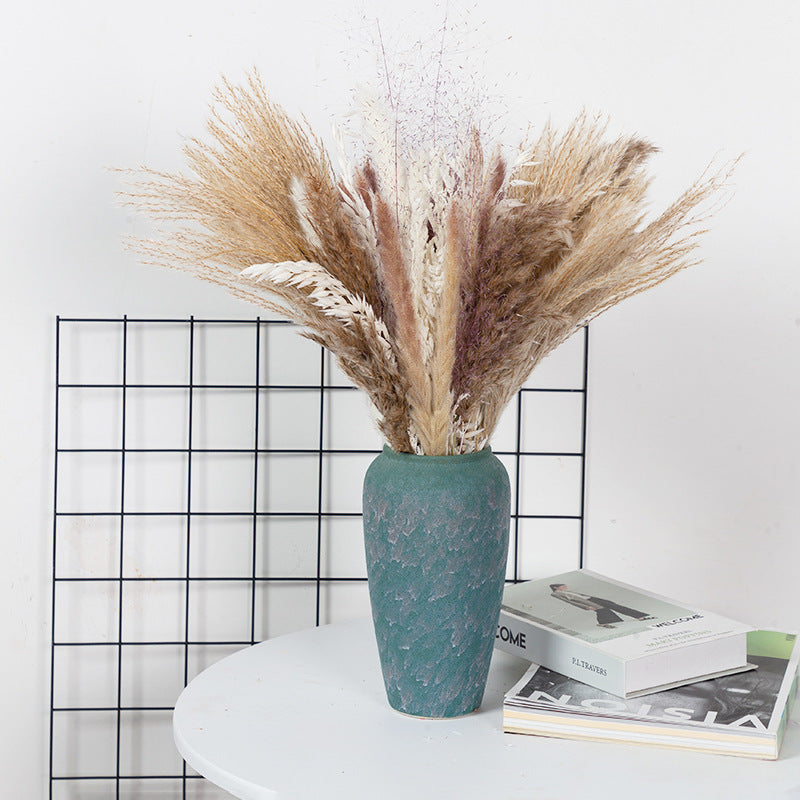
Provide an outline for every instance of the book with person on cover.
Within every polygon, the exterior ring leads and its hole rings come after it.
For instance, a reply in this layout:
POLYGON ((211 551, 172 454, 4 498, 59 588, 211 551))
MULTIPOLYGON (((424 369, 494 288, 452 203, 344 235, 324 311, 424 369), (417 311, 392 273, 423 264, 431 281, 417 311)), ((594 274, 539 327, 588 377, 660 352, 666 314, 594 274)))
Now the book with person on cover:
POLYGON ((621 697, 631 697, 752 668, 747 662, 746 635, 750 627, 715 614, 688 607, 586 570, 577 570, 544 579, 509 585, 505 588, 495 643, 496 647, 621 697))
POLYGON ((748 659, 758 666, 755 670, 692 684, 635 699, 622 699, 534 664, 506 696, 504 703, 504 731, 571 739, 626 742, 768 759, 777 759, 797 691, 800 641, 796 635, 770 631, 756 631, 748 634, 748 659))

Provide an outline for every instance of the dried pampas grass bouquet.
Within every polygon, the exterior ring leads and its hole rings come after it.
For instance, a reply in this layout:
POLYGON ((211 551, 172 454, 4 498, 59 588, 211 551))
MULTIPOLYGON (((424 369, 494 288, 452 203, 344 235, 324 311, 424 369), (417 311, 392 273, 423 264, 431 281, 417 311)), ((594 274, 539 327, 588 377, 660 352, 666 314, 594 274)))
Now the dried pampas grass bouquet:
POLYGON ((549 128, 512 150, 487 145, 474 120, 446 140, 434 122, 427 137, 406 136, 391 90, 386 101, 360 97, 358 156, 350 161, 341 140, 337 170, 318 137, 271 101, 256 73, 240 87, 224 82, 216 93, 207 141, 192 140, 184 147, 190 175, 138 171, 122 201, 173 227, 160 241, 138 243, 147 260, 187 270, 300 325, 305 336, 329 349, 352 382, 366 392, 377 411, 380 431, 395 452, 450 456, 485 448, 503 409, 546 355, 595 316, 629 296, 655 285, 691 263, 706 212, 700 208, 725 185, 730 169, 702 177, 665 210, 645 221, 646 161, 656 148, 635 136, 608 140, 606 122, 582 114, 562 133, 549 128))

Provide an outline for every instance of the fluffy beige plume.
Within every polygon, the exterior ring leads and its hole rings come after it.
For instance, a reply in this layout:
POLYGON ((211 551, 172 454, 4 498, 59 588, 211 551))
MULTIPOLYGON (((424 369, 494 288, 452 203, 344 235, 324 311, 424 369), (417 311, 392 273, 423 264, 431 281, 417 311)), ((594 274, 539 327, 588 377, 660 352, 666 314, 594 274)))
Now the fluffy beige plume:
POLYGON ((160 221, 180 223, 177 231, 168 228, 159 242, 141 244, 149 259, 197 273, 205 278, 236 285, 242 269, 256 262, 316 261, 326 268, 350 291, 361 296, 380 310, 373 264, 374 255, 355 231, 324 149, 309 130, 289 118, 283 110, 268 99, 259 79, 254 73, 244 88, 225 83, 215 92, 215 104, 209 124, 210 142, 191 139, 184 149, 193 176, 144 170, 130 173, 133 186, 120 194, 122 201, 160 221))
POLYGON ((423 357, 418 320, 414 306, 412 290, 396 220, 390 208, 377 192, 374 196, 374 210, 379 252, 383 269, 383 274, 387 295, 394 311, 395 325, 395 338, 399 359, 408 382, 410 407, 410 433, 412 441, 418 442, 417 451, 429 455, 431 451, 430 412, 431 408, 431 394, 430 379, 423 357))
POLYGON ((430 371, 431 388, 430 435, 431 455, 445 455, 458 452, 464 443, 454 441, 456 423, 451 385, 455 355, 455 346, 460 304, 461 266, 464 253, 460 220, 456 205, 451 205, 448 213, 446 233, 444 240, 443 281, 435 328, 430 371))
POLYGON ((442 161, 444 154, 440 152, 427 158, 415 159, 408 167, 405 185, 405 196, 400 198, 400 207, 405 209, 404 220, 400 227, 407 244, 406 248, 409 254, 409 268, 414 305, 419 326, 423 360, 428 368, 432 356, 438 308, 441 299, 443 274, 443 255, 445 247, 444 217, 450 199, 447 188, 446 167, 442 161))

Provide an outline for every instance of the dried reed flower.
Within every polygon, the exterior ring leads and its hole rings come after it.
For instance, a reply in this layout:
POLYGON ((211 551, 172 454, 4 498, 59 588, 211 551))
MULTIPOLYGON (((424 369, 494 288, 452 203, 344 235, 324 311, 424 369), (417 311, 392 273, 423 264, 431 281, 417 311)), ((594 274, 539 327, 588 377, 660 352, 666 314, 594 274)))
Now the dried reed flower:
POLYGON ((702 205, 725 185, 730 169, 700 179, 654 220, 644 223, 644 200, 649 181, 644 166, 655 147, 636 137, 607 142, 605 122, 582 115, 561 135, 547 127, 535 142, 525 143, 511 164, 498 151, 487 154, 477 130, 464 131, 458 147, 437 145, 436 132, 426 148, 399 141, 396 108, 362 97, 363 158, 354 166, 343 157, 338 175, 318 138, 269 100, 256 73, 240 88, 223 82, 209 126, 210 142, 191 140, 184 150, 194 176, 140 171, 122 201, 158 219, 179 223, 179 229, 159 241, 138 244, 147 259, 188 270, 301 325, 305 335, 332 351, 347 376, 367 393, 379 414, 379 428, 394 450, 434 455, 470 452, 486 446, 503 409, 542 358, 593 317, 628 296, 653 286, 691 263, 703 220, 702 205))

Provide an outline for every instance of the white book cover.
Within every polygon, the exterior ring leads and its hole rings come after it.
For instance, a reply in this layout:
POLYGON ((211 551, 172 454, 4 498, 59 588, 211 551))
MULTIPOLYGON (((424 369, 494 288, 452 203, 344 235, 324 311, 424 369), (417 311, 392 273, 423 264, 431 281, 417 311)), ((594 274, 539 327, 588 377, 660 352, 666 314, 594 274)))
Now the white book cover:
POLYGON ((747 669, 746 636, 751 627, 716 614, 696 609, 586 570, 577 570, 544 579, 509 585, 505 589, 496 638, 497 647, 619 696, 629 697, 747 669))

